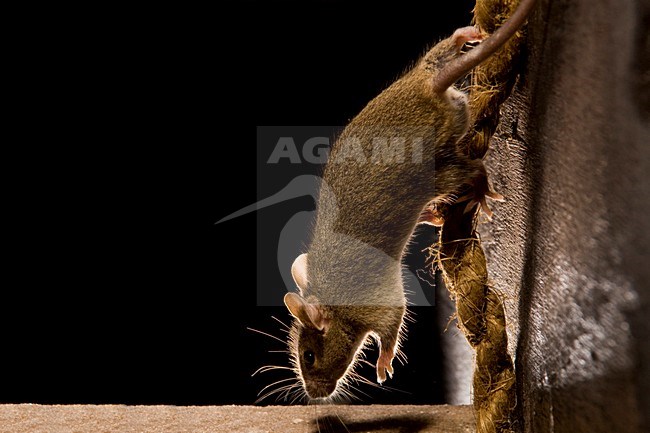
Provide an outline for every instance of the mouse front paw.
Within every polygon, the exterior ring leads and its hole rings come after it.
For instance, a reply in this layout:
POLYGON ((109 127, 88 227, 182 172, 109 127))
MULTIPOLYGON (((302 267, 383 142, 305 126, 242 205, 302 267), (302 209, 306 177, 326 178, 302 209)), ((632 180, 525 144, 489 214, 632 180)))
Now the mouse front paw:
POLYGON ((382 350, 376 364, 377 376, 377 381, 380 385, 387 380, 387 373, 391 380, 394 372, 392 365, 392 362, 394 358, 394 355, 391 350, 387 352, 382 350))

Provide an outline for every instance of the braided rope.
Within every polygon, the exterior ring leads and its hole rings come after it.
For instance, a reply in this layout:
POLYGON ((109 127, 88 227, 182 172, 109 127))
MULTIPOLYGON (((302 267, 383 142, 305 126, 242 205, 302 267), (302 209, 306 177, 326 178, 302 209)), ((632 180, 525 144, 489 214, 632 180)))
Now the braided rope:
MULTIPOLYGON (((516 386, 513 362, 508 353, 505 315, 503 305, 497 293, 489 285, 485 257, 476 228, 478 219, 478 212, 464 213, 465 202, 444 209, 445 220, 436 249, 437 254, 436 261, 450 294, 456 302, 456 313, 459 327, 476 353, 473 381, 473 402, 477 420, 477 433, 502 432, 514 432, 513 415, 516 404, 516 386)), ((469 106, 474 120, 469 132, 460 143, 460 148, 474 159, 483 158, 488 150, 489 142, 499 122, 499 107, 509 95, 515 82, 520 48, 523 37, 520 31, 504 45, 504 47, 475 69, 470 89, 469 106)), ((491 33, 509 17, 518 5, 518 0, 477 0, 474 12, 474 21, 484 32, 491 33)))

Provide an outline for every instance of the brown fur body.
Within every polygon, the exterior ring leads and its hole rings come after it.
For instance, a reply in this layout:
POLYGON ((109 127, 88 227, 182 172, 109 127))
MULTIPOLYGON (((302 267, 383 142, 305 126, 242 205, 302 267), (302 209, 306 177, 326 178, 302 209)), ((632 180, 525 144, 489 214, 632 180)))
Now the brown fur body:
POLYGON ((464 42, 480 38, 473 28, 464 28, 435 46, 409 71, 368 104, 347 126, 333 147, 324 174, 318 204, 314 236, 307 255, 297 259, 292 270, 303 295, 288 294, 285 302, 296 319, 292 333, 294 363, 311 398, 321 398, 331 395, 354 363, 356 353, 369 334, 380 344, 380 355, 377 364, 378 381, 383 382, 393 372, 392 361, 398 349, 406 306, 402 276, 402 255, 423 210, 431 200, 445 200, 485 174, 482 164, 459 153, 456 143, 467 132, 469 117, 465 95, 452 88, 438 94, 432 90, 432 80, 439 69, 457 56, 464 42))

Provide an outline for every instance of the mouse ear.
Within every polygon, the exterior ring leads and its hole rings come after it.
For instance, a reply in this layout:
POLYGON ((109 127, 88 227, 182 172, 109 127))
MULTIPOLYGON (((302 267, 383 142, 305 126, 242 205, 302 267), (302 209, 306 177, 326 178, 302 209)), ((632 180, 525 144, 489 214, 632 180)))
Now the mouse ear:
POLYGON ((307 274, 307 252, 297 257, 293 263, 291 269, 291 273, 294 280, 302 294, 306 288, 308 283, 307 274))
POLYGON ((287 293, 284 298, 284 302, 291 314, 305 326, 309 326, 322 331, 325 329, 326 322, 320 306, 308 303, 302 296, 295 293, 287 293))

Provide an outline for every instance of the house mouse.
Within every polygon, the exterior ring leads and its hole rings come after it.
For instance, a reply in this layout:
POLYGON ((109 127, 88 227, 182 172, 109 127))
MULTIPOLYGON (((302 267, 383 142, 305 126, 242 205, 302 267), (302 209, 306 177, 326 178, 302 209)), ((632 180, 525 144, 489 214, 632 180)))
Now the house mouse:
POLYGON ((467 27, 456 30, 452 36, 440 42, 424 55, 415 66, 370 102, 345 128, 332 147, 321 185, 312 240, 307 252, 296 258, 290 270, 300 292, 286 294, 283 301, 294 318, 289 338, 292 361, 308 396, 314 400, 331 397, 345 380, 368 336, 372 336, 379 346, 379 356, 376 363, 377 381, 382 384, 393 372, 392 362, 399 348, 406 308, 402 274, 402 259, 409 240, 427 205, 432 202, 452 202, 457 194, 469 187, 473 189, 472 206, 479 204, 486 211, 485 196, 496 196, 488 187, 486 171, 481 160, 472 160, 458 151, 456 144, 467 131, 469 120, 466 96, 451 86, 505 42, 520 28, 534 4, 534 0, 522 0, 518 9, 506 23, 485 41, 477 28, 467 27), (466 54, 459 53, 465 42, 483 41, 466 54))

